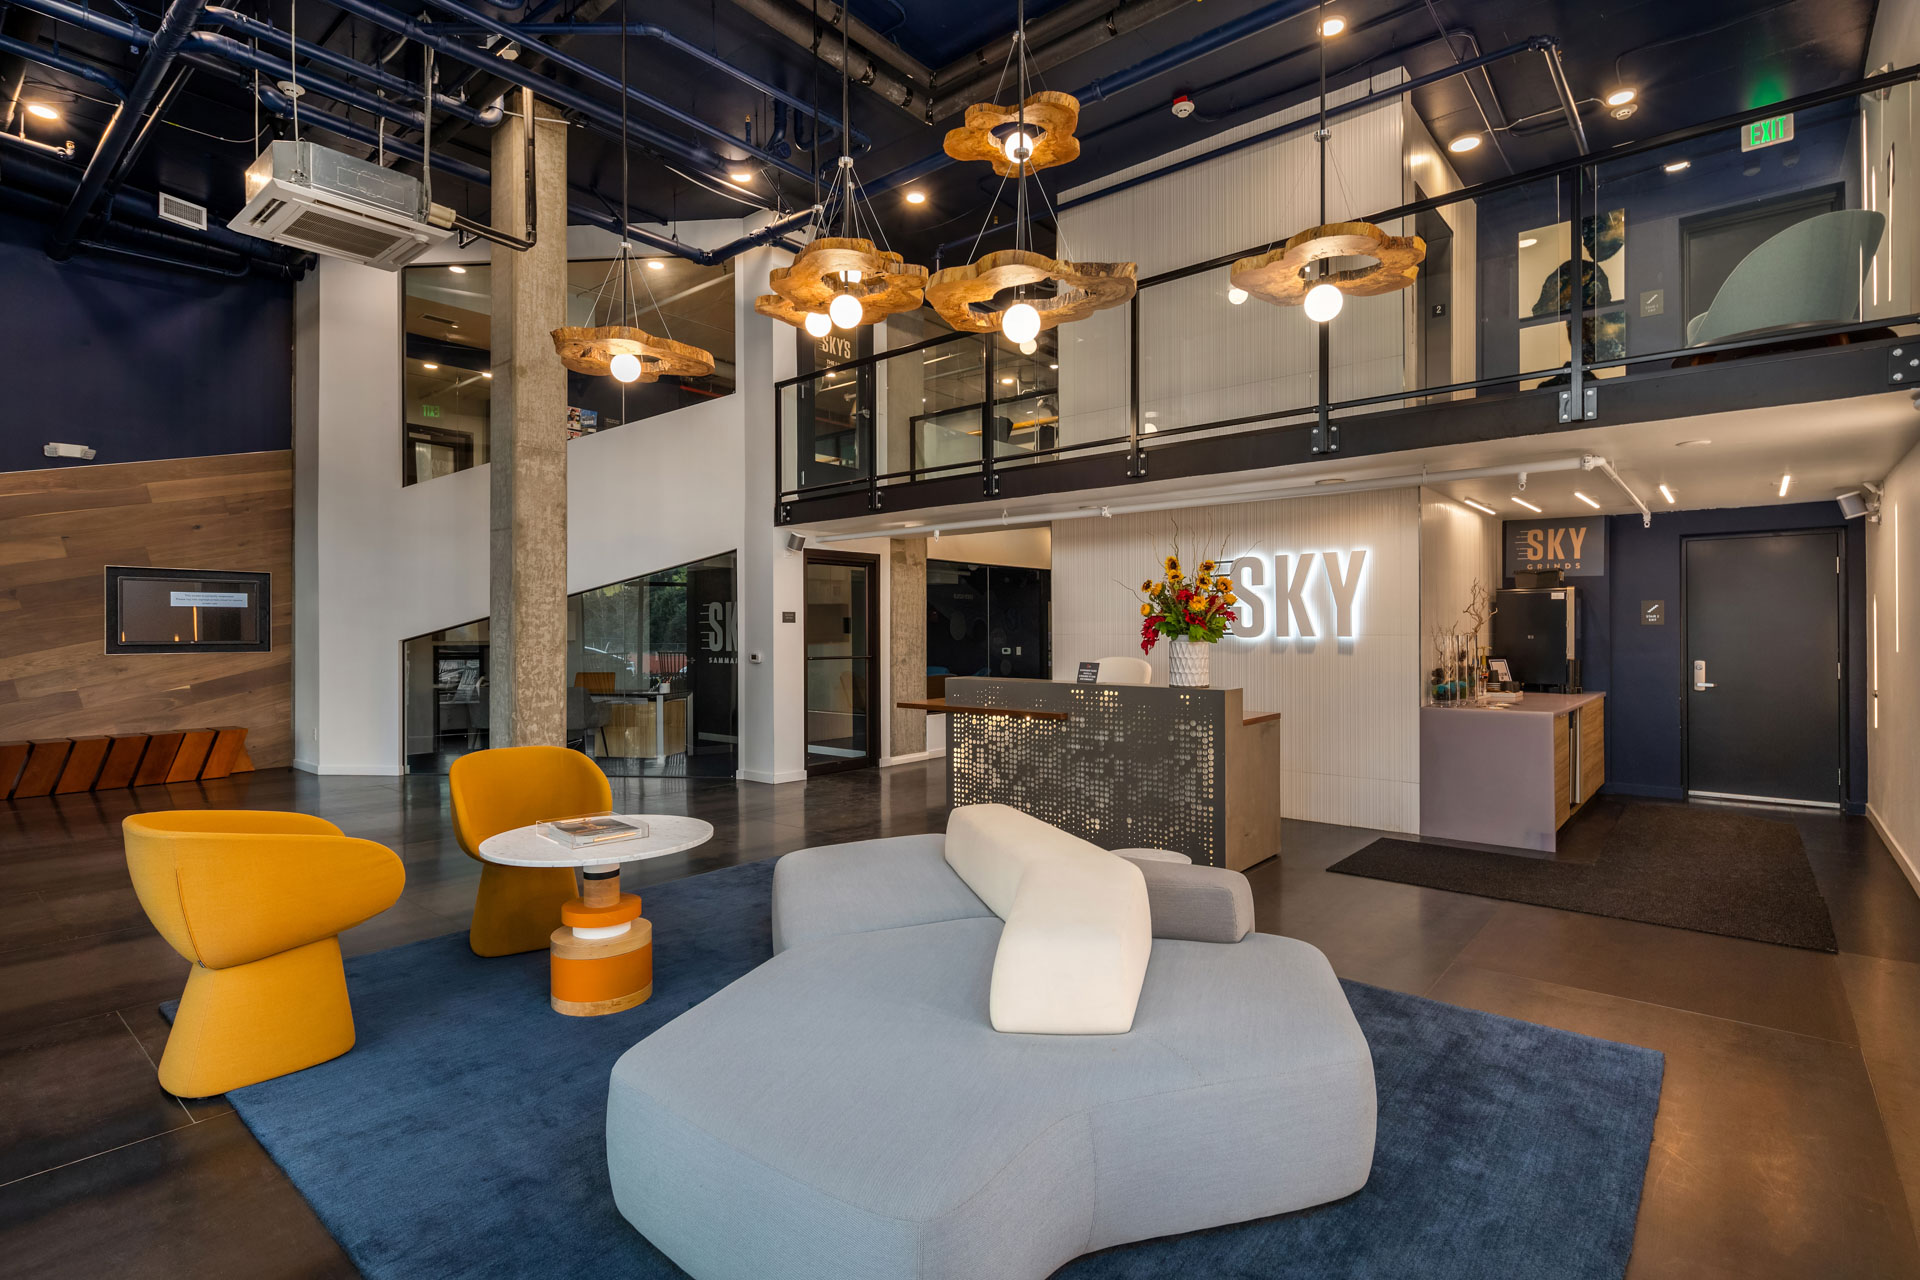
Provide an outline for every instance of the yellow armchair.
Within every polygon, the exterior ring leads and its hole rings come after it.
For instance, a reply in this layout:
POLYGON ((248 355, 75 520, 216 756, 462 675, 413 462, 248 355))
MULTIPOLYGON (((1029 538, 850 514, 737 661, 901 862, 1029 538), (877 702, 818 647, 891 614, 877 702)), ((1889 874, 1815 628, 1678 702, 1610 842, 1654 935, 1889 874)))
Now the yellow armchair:
POLYGON ((309 815, 263 811, 204 810, 142 813, 123 821, 126 855, 134 888, 152 924, 192 967, 158 1071, 162 1088, 181 1097, 205 1097, 296 1071, 344 1054, 356 1040, 336 934, 392 906, 404 886, 404 865, 390 849, 371 841, 346 837, 333 824, 309 815))
POLYGON ((560 925, 560 907, 577 896, 573 869, 511 867, 484 861, 477 852, 483 841, 495 834, 538 822, 609 811, 612 791, 604 773, 587 755, 556 746, 526 746, 488 749, 463 755, 450 766, 449 781, 456 836, 463 850, 483 865, 469 937, 470 947, 478 956, 493 957, 547 949, 553 930, 560 925))

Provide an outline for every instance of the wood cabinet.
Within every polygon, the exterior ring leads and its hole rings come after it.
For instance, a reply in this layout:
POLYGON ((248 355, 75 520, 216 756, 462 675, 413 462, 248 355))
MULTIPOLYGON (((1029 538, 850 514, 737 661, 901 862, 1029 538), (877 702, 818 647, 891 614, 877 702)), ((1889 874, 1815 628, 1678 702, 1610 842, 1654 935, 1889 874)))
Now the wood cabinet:
POLYGON ((1597 792, 1605 780, 1605 760, 1604 699, 1591 702, 1574 713, 1578 727, 1578 754, 1579 781, 1576 796, 1582 805, 1597 792))
POLYGON ((1555 826, 1562 826, 1599 790, 1605 779, 1604 697, 1596 697, 1582 705, 1554 716, 1555 826))

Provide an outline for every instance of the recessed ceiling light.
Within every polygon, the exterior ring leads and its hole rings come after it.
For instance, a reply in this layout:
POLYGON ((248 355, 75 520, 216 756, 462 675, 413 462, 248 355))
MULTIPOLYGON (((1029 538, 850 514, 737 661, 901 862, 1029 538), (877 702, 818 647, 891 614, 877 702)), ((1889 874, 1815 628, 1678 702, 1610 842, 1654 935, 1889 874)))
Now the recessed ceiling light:
POLYGON ((1701 438, 1682 440, 1676 443, 1675 447, 1693 447, 1706 446, 1712 443, 1711 439, 1701 438))
POLYGON ((1527 237, 1518 240, 1518 247, 1522 249, 1533 247, 1538 244, 1538 239, 1534 237, 1527 237))
POLYGON ((1049 363, 1049 369, 1057 371, 1059 367, 1057 363, 1049 363))
POLYGON ((1339 36, 1346 28, 1345 19, 1338 17, 1329 17, 1321 25, 1320 32, 1323 36, 1330 37, 1339 36))
POLYGON ((26 109, 28 113, 40 119, 57 122, 60 118, 60 114, 54 107, 41 103, 36 102, 27 104, 26 109))
POLYGON ((1670 174, 1676 174, 1685 171, 1690 168, 1691 162, 1685 158, 1662 165, 1663 171, 1670 174))
POLYGON ((652 270, 663 270, 665 266, 663 259, 647 259, 647 267, 652 270))
POLYGON ((451 265, 447 268, 451 274, 465 274, 467 270, 466 266, 458 265, 451 265))
POLYGON ((907 192, 904 198, 907 203, 915 205, 925 204, 927 198, 924 192, 915 190, 907 192))
POLYGON ((1578 499, 1594 509, 1600 509, 1600 504, 1580 491, 1575 491, 1574 496, 1578 499))
POLYGON ((1791 483, 1792 478, 1790 474, 1783 474, 1781 478, 1778 490, 1778 496, 1782 498, 1786 497, 1791 483))
POLYGON ((1497 515, 1497 512, 1491 507, 1470 498, 1466 498, 1462 501, 1467 505, 1477 510, 1489 515, 1497 515))
POLYGON ((1658 486, 1659 491, 1667 503, 1671 505, 1675 503, 1676 499, 1669 486, 1663 483, 1658 486))
POLYGON ((484 371, 480 374, 483 379, 490 380, 494 377, 493 373, 490 371, 484 371))
POLYGON ((1634 101, 1637 95, 1636 89, 1628 88, 1621 88, 1607 95, 1605 100, 1607 105, 1611 107, 1622 106, 1634 101))
POLYGON ((1538 506, 1522 498, 1515 496, 1512 501, 1526 509, 1536 513, 1540 513, 1542 509, 1538 506))
POLYGON ((1014 385, 1015 379, 1011 376, 1005 376, 1000 379, 1002 385, 1014 385))
POLYGON ((754 175, 749 171, 737 170, 729 173, 729 179, 737 184, 746 184, 751 182, 754 175))
POLYGON ((429 371, 437 371, 439 367, 438 363, 427 362, 423 362, 422 369, 429 371))
POLYGON ((1478 134, 1468 134, 1454 139, 1448 145, 1448 150, 1456 154, 1469 152, 1480 146, 1482 140, 1478 134))

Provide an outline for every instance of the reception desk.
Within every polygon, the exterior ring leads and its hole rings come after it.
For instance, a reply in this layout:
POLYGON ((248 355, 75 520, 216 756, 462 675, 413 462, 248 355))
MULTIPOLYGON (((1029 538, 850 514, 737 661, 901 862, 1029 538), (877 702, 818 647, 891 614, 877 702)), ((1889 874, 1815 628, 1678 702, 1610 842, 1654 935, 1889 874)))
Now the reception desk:
POLYGON ((1421 709, 1420 833, 1423 837, 1555 852, 1559 828, 1599 789, 1605 778, 1604 694, 1527 694, 1520 702, 1501 706, 1428 706, 1421 709))
POLYGON ((1277 714, 1246 719, 1240 689, 1196 689, 950 677, 941 704, 901 703, 948 715, 949 797, 951 804, 1005 803, 1106 848, 1155 847, 1186 853, 1197 863, 1243 870, 1280 852, 1280 722, 1277 714))

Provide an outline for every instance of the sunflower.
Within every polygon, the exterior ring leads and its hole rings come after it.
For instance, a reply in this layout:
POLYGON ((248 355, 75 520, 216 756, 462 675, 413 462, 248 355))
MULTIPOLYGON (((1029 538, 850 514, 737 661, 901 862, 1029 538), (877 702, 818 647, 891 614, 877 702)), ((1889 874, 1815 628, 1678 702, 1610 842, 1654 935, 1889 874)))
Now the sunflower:
POLYGON ((1169 555, 1164 559, 1164 568, 1170 576, 1177 575, 1180 570, 1180 564, 1177 556, 1169 555))
POLYGON ((1151 604, 1143 602, 1140 608, 1142 617, 1148 617, 1152 616, 1153 608, 1151 604))
POLYGON ((1203 574, 1212 574, 1217 568, 1216 562, 1210 559, 1206 559, 1201 562, 1200 569, 1203 574))
POLYGON ((1238 599, 1232 592, 1228 592, 1224 597, 1224 603, 1230 607, 1238 604, 1238 599))
POLYGON ((1154 589, 1154 584, 1150 581, 1143 581, 1140 590, 1143 593, 1152 593, 1154 589))

